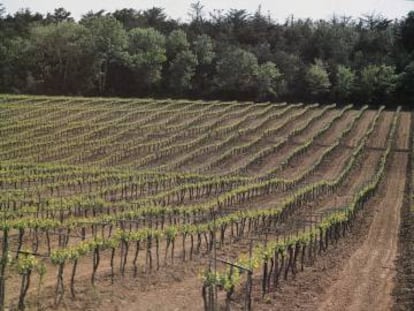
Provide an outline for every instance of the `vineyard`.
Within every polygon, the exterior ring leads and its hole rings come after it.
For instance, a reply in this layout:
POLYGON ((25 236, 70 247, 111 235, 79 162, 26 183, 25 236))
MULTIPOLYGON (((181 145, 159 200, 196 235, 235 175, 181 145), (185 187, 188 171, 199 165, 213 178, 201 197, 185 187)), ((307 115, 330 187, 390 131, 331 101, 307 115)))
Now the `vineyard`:
POLYGON ((119 310, 287 310, 307 304, 310 310, 343 310, 344 305, 358 305, 361 310, 390 310, 394 261, 397 255, 400 213, 404 201, 411 144, 411 113, 398 109, 328 105, 175 100, 16 96, 1 95, 0 100, 0 208, 1 217, 0 300, 1 309, 36 310, 119 310), (315 298, 311 301, 300 295, 300 290, 315 298), (364 297, 354 296, 352 290, 362 292, 364 297), (322 277, 325 285, 315 285, 322 277))

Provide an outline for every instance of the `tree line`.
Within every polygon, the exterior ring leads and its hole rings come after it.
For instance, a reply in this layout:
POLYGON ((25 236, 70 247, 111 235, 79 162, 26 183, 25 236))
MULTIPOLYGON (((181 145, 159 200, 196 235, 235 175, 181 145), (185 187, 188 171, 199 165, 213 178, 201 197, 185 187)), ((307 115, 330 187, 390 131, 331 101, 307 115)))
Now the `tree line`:
POLYGON ((198 98, 232 100, 270 100, 368 103, 373 104, 409 105, 414 99, 414 11, 399 19, 390 20, 378 15, 369 15, 358 18, 332 16, 329 20, 296 19, 292 16, 281 24, 259 9, 253 13, 238 9, 216 10, 207 14, 201 2, 194 2, 189 9, 189 21, 185 22, 169 18, 163 9, 156 7, 145 10, 123 9, 108 13, 104 11, 88 12, 76 22, 67 10, 60 8, 44 15, 25 9, 6 15, 4 6, 0 5, 0 92, 97 96, 198 98))

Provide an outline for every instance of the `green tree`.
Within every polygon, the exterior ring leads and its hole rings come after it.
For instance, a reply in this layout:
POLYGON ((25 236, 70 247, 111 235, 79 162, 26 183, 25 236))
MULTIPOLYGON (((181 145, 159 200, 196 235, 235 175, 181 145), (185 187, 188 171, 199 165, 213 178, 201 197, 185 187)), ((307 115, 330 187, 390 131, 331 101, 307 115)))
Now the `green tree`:
POLYGON ((189 50, 185 50, 180 52, 179 52, 172 62, 170 64, 169 68, 170 88, 177 94, 181 94, 185 91, 191 89, 192 86, 191 81, 195 74, 195 69, 198 64, 197 57, 189 50))
POLYGON ((173 59, 181 52, 188 50, 190 47, 190 43, 188 42, 186 33, 182 30, 174 30, 168 35, 167 40, 167 53, 168 59, 172 60, 173 59))
POLYGON ((227 94, 231 94, 237 96, 236 94, 242 94, 251 92, 254 88, 256 80, 256 75, 259 67, 256 56, 254 54, 239 48, 229 48, 228 50, 222 53, 218 59, 216 67, 217 74, 216 75, 216 84, 221 91, 227 94))
POLYGON ((176 94, 182 94, 183 92, 192 88, 192 80, 195 74, 196 67, 198 64, 197 56, 190 50, 190 44, 187 38, 187 33, 180 29, 171 31, 167 38, 167 54, 169 62, 168 69, 165 74, 166 75, 165 80, 167 83, 167 87, 176 94))
POLYGON ((413 41, 414 35, 414 11, 410 11, 408 14, 406 19, 401 23, 400 30, 400 39, 405 49, 409 52, 410 52, 414 51, 414 39, 413 41))
POLYGON ((201 34, 203 35, 198 35, 194 41, 193 42, 193 50, 195 54, 197 57, 198 63, 201 65, 210 65, 212 62, 215 56, 214 47, 214 43, 210 36, 209 36, 205 34, 201 34))
POLYGON ((331 21, 321 21, 315 22, 315 29, 312 34, 306 47, 306 54, 303 55, 309 60, 318 59, 336 63, 348 64, 351 54, 354 49, 358 39, 358 35, 355 29, 355 26, 345 18, 342 21, 334 16, 331 21))
POLYGON ((322 61, 318 59, 316 59, 314 64, 311 64, 308 69, 305 76, 306 86, 307 84, 308 91, 312 96, 316 97, 320 97, 328 93, 331 86, 328 73, 322 61))
POLYGON ((35 56, 35 62, 38 67, 36 79, 42 81, 45 92, 78 94, 90 88, 93 77, 93 48, 91 44, 91 37, 89 32, 84 26, 69 22, 62 22, 60 23, 34 27, 32 31, 31 38, 33 46, 33 52, 35 56))
POLYGON ((344 100, 348 99, 353 92, 355 88, 355 78, 356 80, 355 74, 351 69, 345 66, 341 65, 339 65, 337 69, 336 76, 336 84, 334 89, 336 94, 336 97, 340 100, 344 100))
POLYGON ((46 20, 47 23, 58 23, 66 21, 67 22, 72 22, 75 20, 71 17, 71 13, 63 8, 62 7, 60 8, 55 9, 53 14, 49 13, 47 13, 46 20))
POLYGON ((70 31, 66 30, 62 33, 62 38, 46 36, 50 42, 56 42, 58 51, 71 52, 59 57, 47 45, 44 50, 51 54, 50 63, 42 52, 33 48, 34 41, 32 29, 50 24, 56 25, 73 21, 70 13, 63 8, 59 8, 44 16, 26 9, 7 15, 0 3, 0 90, 42 92, 75 92, 74 86, 79 85, 78 92, 94 95, 145 96, 167 96, 187 93, 192 96, 234 99, 268 98, 277 96, 289 101, 309 100, 309 96, 323 100, 332 95, 339 100, 356 99, 378 103, 396 93, 402 101, 410 94, 411 64, 414 54, 414 12, 408 13, 406 17, 393 21, 374 14, 357 19, 334 16, 328 20, 296 19, 292 17, 281 23, 274 21, 270 15, 263 14, 260 7, 254 14, 242 9, 214 10, 207 19, 201 1, 191 3, 189 23, 169 18, 162 8, 156 7, 145 10, 121 9, 111 13, 102 10, 85 14, 78 24, 86 27, 89 39, 82 43, 84 36, 69 36, 70 31), (62 60, 78 52, 79 58, 72 61, 79 72, 79 79, 71 68, 66 69, 56 59, 62 60), (135 28, 151 28, 158 33, 153 42, 142 33, 126 33, 135 28), (391 72, 384 67, 378 72, 367 66, 371 64, 395 66, 395 71, 391 72), (398 91, 392 91, 396 74, 400 75, 398 91), (70 44, 74 47, 87 46, 81 51, 71 50, 70 44), (156 38, 159 34, 166 36, 164 44, 156 38), (309 66, 316 58, 321 60, 309 66), (368 87, 368 94, 363 88, 368 87))
POLYGON ((166 22, 167 17, 165 13, 164 14, 164 9, 159 7, 153 7, 149 9, 148 9, 143 12, 143 16, 146 22, 146 26, 152 27, 158 29, 162 28, 164 23, 166 22))
POLYGON ((34 83, 32 72, 36 73, 38 71, 36 61, 33 55, 33 49, 30 40, 20 37, 13 37, 0 41, 0 90, 4 92, 11 92, 15 93, 41 91, 41 88, 34 83))
POLYGON ((402 95, 401 96, 405 102, 403 103, 408 103, 412 105, 414 105, 414 61, 412 61, 405 67, 403 72, 400 75, 399 88, 398 93, 402 95))
POLYGON ((120 10, 116 10, 116 11, 112 13, 112 16, 122 23, 123 27, 128 31, 134 28, 145 26, 144 25, 145 22, 142 14, 134 9, 122 9, 120 10))
POLYGON ((263 63, 258 68, 256 75, 256 82, 258 94, 258 99, 261 100, 271 97, 277 97, 283 83, 282 75, 281 73, 274 63, 270 62, 263 63))
POLYGON ((203 11, 205 7, 204 6, 200 1, 195 1, 190 4, 190 9, 188 13, 189 16, 192 22, 201 23, 204 21, 204 13, 203 11))
POLYGON ((200 96, 204 96, 208 95, 209 90, 209 86, 211 82, 214 71, 214 67, 213 62, 216 56, 215 49, 215 42, 209 35, 203 34, 197 36, 192 43, 192 49, 197 58, 198 64, 193 81, 193 88, 194 92, 200 96))
POLYGON ((203 26, 204 22, 204 7, 200 1, 197 1, 190 4, 190 9, 188 13, 188 14, 191 20, 191 24, 190 25, 193 30, 197 33, 201 33, 202 31, 203 26))
POLYGON ((18 37, 16 36, 28 38, 34 25, 40 24, 44 21, 43 16, 39 13, 33 13, 28 9, 22 9, 16 12, 15 12, 13 16, 7 15, 4 19, 4 31, 7 32, 8 36, 13 37, 11 36, 18 37))
POLYGON ((304 73, 307 69, 300 56, 294 53, 288 53, 284 51, 276 51, 273 56, 272 60, 280 70, 283 75, 285 85, 283 95, 286 95, 293 99, 301 98, 306 96, 306 87, 304 79, 304 73))
POLYGON ((95 55, 96 73, 96 82, 97 80, 99 94, 104 94, 107 88, 107 78, 110 65, 113 62, 119 61, 123 57, 125 49, 127 45, 127 34, 122 25, 122 24, 113 17, 109 16, 101 16, 92 15, 92 16, 81 20, 81 24, 85 25, 92 35, 91 37, 95 55))
POLYGON ((132 69, 139 85, 149 88, 154 84, 159 82, 161 79, 162 64, 166 62, 165 36, 153 28, 134 28, 128 32, 128 52, 124 60, 127 66, 132 69))
POLYGON ((372 15, 367 15, 360 19, 359 26, 359 33, 358 40, 353 51, 360 52, 362 57, 358 58, 360 63, 358 67, 361 68, 373 63, 388 63, 388 56, 391 52, 395 43, 395 38, 393 38, 395 31, 392 26, 391 21, 379 15, 370 14, 372 15))
POLYGON ((383 65, 377 65, 371 64, 362 69, 360 76, 359 86, 360 94, 361 98, 368 102, 381 103, 390 97, 396 88, 398 80, 398 76, 395 72, 395 68, 394 67, 382 64, 383 65))

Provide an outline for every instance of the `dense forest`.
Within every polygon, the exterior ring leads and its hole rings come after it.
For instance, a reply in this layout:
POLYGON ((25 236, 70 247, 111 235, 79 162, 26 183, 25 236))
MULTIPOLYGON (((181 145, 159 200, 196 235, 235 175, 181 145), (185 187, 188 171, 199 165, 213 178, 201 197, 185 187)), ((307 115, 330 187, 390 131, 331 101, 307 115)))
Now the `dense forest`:
POLYGON ((85 13, 77 22, 64 7, 44 15, 23 9, 13 14, 6 14, 6 8, 0 4, 0 92, 17 93, 135 97, 156 97, 254 100, 258 101, 271 100, 368 103, 373 104, 396 104, 409 105, 414 102, 414 10, 398 20, 389 20, 379 15, 368 15, 356 18, 334 16, 328 20, 317 20, 289 18, 282 23, 274 21, 271 16, 262 12, 260 7, 253 13, 238 9, 206 13, 200 1, 191 5, 187 23, 169 18, 163 9, 156 7, 146 10, 124 9, 109 13, 102 11, 85 13))

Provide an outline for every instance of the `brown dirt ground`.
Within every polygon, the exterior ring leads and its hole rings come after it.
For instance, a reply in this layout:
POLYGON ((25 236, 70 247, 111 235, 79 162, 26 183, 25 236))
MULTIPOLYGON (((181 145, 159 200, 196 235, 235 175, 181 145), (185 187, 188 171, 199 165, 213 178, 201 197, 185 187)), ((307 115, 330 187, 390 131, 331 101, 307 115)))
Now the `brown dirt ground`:
POLYGON ((315 265, 307 268, 294 279, 282 284, 278 291, 271 294, 267 300, 256 301, 255 310, 293 310, 297 311, 332 310, 390 310, 394 301, 391 292, 394 285, 395 268, 394 263, 397 254, 398 228, 400 219, 399 212, 403 200, 406 174, 404 166, 407 162, 407 155, 402 153, 396 153, 386 177, 380 188, 379 192, 369 203, 364 212, 360 215, 351 235, 341 241, 330 249, 317 260, 315 265))
POLYGON ((394 285, 395 269, 394 261, 396 257, 398 248, 398 232, 400 221, 400 209, 403 202, 404 194, 407 158, 407 154, 396 154, 391 168, 391 172, 386 181, 389 185, 386 190, 385 196, 378 205, 378 211, 374 218, 365 241, 351 257, 325 295, 322 296, 322 303, 318 306, 318 310, 390 310, 393 304, 391 293, 394 285))
MULTIPOLYGON (((400 216, 399 211, 403 202, 406 177, 406 165, 408 158, 406 152, 396 152, 378 195, 370 202, 365 213, 351 235, 325 254, 313 267, 308 267, 304 273, 298 275, 297 279, 286 282, 267 304, 260 300, 255 299, 255 310, 389 310, 394 302, 391 293, 394 286, 395 268, 394 261, 397 257, 400 216)), ((65 310, 180 310, 201 310, 200 278, 197 276, 200 263, 205 265, 206 259, 202 257, 199 261, 162 269, 160 273, 147 274, 137 281, 129 278, 116 281, 115 286, 111 286, 103 275, 99 276, 98 286, 92 289, 89 285, 90 265, 85 263, 79 270, 79 296, 73 300, 66 298, 60 309, 65 310)), ((410 118, 403 114, 399 128, 398 148, 409 148, 410 118)), ((368 111, 349 140, 351 145, 357 142, 359 138, 366 130, 376 112, 368 111)), ((384 136, 388 133, 391 118, 387 114, 380 119, 381 125, 378 130, 384 136)), ((354 173, 352 178, 359 186, 365 179, 354 173)), ((376 156, 371 159, 368 155, 366 162, 376 162, 376 156)), ((28 310, 36 308, 32 299, 28 310)), ((45 286, 51 286, 53 277, 52 275, 45 286)), ((42 309, 53 310, 43 303, 42 309)), ((326 166, 327 171, 336 170, 331 166, 326 166)), ((233 251, 240 251, 237 246, 233 251)), ((382 142, 378 142, 378 146, 382 146, 382 142)), ((104 262, 105 267, 109 266, 104 262)))

